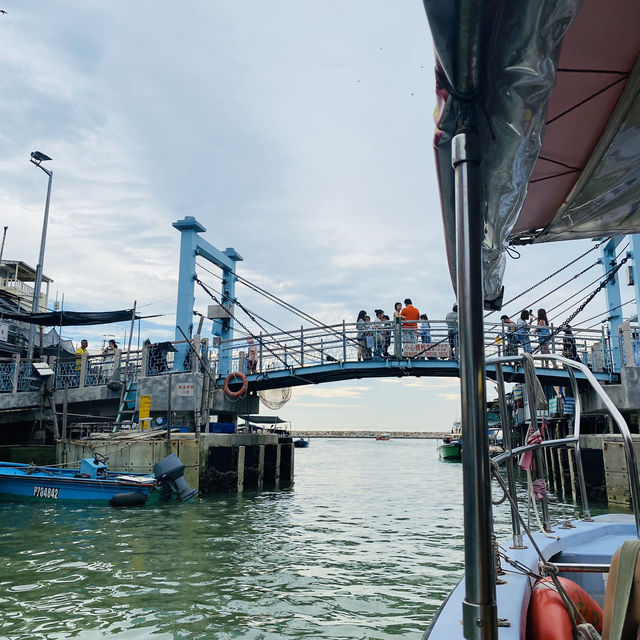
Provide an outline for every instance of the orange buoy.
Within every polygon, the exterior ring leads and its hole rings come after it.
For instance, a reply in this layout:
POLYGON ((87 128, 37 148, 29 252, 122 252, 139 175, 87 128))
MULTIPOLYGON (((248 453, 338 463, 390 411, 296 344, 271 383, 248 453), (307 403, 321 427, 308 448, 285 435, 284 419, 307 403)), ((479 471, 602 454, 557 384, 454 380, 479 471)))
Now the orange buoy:
POLYGON ((232 372, 225 378, 223 387, 225 394, 231 398, 236 398, 241 396, 247 392, 248 386, 247 378, 243 373, 239 372, 232 372), (240 380, 242 384, 239 390, 235 391, 231 391, 229 387, 230 383, 236 380, 240 380))
MULTIPOLYGON (((534 586, 528 611, 527 624, 527 640, 573 640, 573 628, 570 617, 563 600, 550 577, 538 581, 534 586)), ((587 592, 574 582, 565 578, 559 577, 560 583, 585 620, 601 633, 602 629, 603 612, 600 606, 587 592)))

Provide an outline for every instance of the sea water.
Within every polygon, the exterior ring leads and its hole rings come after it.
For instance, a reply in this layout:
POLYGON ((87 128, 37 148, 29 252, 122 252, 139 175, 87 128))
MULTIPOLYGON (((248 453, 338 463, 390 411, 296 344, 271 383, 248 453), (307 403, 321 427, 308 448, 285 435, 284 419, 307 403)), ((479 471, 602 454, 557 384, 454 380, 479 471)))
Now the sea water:
MULTIPOLYGON (((199 499, 192 503, 121 509, 68 503, 0 504, 0 638, 157 639, 277 639, 282 638, 417 639, 463 572, 462 465, 438 460, 436 440, 313 439, 310 448, 295 450, 295 485, 292 490, 199 499)), ((497 532, 508 535, 509 512, 498 515, 497 532)))

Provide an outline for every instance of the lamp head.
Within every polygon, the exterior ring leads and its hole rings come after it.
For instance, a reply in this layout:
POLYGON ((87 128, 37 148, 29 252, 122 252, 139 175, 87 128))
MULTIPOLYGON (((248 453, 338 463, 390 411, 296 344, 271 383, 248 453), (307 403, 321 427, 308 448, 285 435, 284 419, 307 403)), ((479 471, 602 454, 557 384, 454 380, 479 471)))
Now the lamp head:
POLYGON ((43 153, 39 151, 35 151, 31 153, 31 162, 32 162, 39 165, 41 162, 46 161, 50 161, 51 159, 50 157, 43 153))

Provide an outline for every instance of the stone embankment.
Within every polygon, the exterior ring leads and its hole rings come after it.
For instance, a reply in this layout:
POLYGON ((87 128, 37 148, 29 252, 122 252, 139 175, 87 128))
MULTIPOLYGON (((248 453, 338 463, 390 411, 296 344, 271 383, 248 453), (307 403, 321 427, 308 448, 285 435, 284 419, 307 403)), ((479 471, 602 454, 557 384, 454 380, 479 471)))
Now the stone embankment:
POLYGON ((294 437, 325 438, 374 438, 383 434, 389 434, 392 439, 426 439, 441 438, 450 434, 447 432, 432 432, 420 431, 416 432, 406 431, 397 432, 393 431, 338 431, 340 430, 328 431, 292 430, 290 434, 294 437))

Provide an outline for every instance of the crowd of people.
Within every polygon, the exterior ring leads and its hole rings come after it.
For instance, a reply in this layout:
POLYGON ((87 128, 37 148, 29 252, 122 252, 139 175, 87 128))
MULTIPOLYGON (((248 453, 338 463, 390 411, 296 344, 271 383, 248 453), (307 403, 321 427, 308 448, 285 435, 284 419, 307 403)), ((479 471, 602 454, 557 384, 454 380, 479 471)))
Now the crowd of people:
MULTIPOLYGON (((372 321, 366 310, 361 310, 358 315, 356 323, 358 352, 357 357, 358 361, 374 358, 383 358, 390 357, 389 349, 393 339, 396 343, 400 342, 404 345, 414 344, 432 345, 432 340, 430 323, 427 315, 419 311, 413 304, 411 298, 406 298, 403 303, 395 302, 392 318, 381 309, 374 309, 375 320, 372 321)), ((456 356, 457 342, 457 304, 447 316, 448 335, 447 339, 450 347, 448 356, 451 360, 456 356)), ((429 357, 428 351, 425 357, 429 357)))
MULTIPOLYGON (((532 310, 523 309, 516 323, 506 315, 502 315, 501 319, 504 329, 504 355, 517 355, 520 346, 524 353, 533 353, 531 338, 532 333, 536 336, 538 343, 538 349, 541 354, 551 354, 551 330, 545 308, 540 308, 535 315, 532 310)), ((562 327, 563 336, 562 343, 562 356, 580 362, 577 351, 576 342, 571 327, 567 324, 562 327)))

